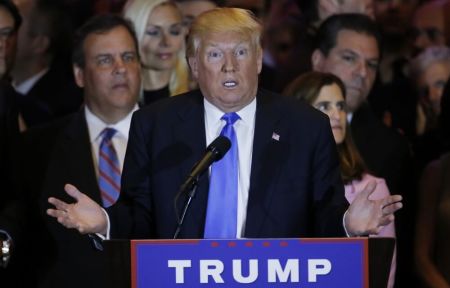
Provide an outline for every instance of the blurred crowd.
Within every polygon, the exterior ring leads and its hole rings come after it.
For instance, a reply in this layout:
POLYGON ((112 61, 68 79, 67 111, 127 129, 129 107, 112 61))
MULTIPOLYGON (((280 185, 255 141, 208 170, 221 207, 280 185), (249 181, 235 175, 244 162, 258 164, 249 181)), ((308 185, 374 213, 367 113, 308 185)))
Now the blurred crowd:
POLYGON ((0 140, 0 241, 11 243, 11 256, 0 270, 0 287, 103 287, 97 282, 85 283, 83 279, 95 279, 105 265, 92 248, 88 237, 61 227, 45 213, 49 195, 72 201, 62 191, 65 184, 77 181, 82 191, 92 191, 90 197, 102 204, 97 181, 101 176, 97 167, 103 127, 112 127, 117 130, 112 139, 118 155, 119 171, 123 164, 131 116, 134 111, 153 102, 198 88, 186 59, 186 40, 191 22, 204 11, 225 6, 249 9, 259 18, 264 28, 262 43, 264 50, 262 71, 259 76, 259 87, 306 102, 328 115, 338 151, 347 200, 351 203, 370 178, 377 181, 377 195, 401 194, 405 208, 396 213, 395 225, 386 226, 377 236, 396 237, 396 246, 388 287, 450 287, 450 177, 450 16, 450 0, 222 0, 94 0, 0 0, 0 140), (106 13, 118 15, 129 21, 129 25, 111 30, 115 24, 105 21, 102 27, 89 27, 89 19, 106 13), (121 61, 110 58, 117 52, 121 61))

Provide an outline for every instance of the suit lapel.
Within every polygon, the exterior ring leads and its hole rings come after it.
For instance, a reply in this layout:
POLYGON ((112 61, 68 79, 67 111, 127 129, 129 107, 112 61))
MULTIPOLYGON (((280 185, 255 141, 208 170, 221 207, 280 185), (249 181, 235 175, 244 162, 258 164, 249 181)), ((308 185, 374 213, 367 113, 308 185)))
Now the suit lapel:
POLYGON ((65 166, 67 167, 68 179, 84 193, 100 204, 102 203, 95 170, 93 160, 91 147, 87 125, 84 113, 84 109, 76 114, 64 131, 61 143, 61 147, 63 155, 66 155, 67 162, 65 166))
MULTIPOLYGON (((179 183, 183 183, 196 162, 199 161, 205 152, 206 146, 203 97, 199 91, 187 99, 192 103, 185 103, 184 107, 178 112, 179 120, 173 125, 173 134, 176 145, 183 145, 183 149, 178 150, 189 151, 187 160, 182 162, 179 171, 179 183)), ((181 232, 183 238, 190 237, 202 237, 205 218, 207 200, 209 183, 207 171, 200 177, 197 189, 195 199, 192 203, 184 224, 184 228, 181 232), (193 235, 186 235, 182 231, 192 231, 193 235)), ((182 207, 186 198, 181 196, 177 207, 182 207)), ((178 158, 184 158, 180 154, 178 158)))
POLYGON ((265 91, 259 91, 257 98, 257 105, 255 121, 255 128, 253 146, 252 163, 250 179, 249 197, 247 209, 247 215, 245 233, 244 237, 257 237, 266 217, 266 212, 270 206, 270 200, 275 190, 281 163, 283 160, 282 154, 286 152, 282 144, 283 137, 277 129, 277 125, 282 115, 274 98, 275 96, 270 97, 265 91))

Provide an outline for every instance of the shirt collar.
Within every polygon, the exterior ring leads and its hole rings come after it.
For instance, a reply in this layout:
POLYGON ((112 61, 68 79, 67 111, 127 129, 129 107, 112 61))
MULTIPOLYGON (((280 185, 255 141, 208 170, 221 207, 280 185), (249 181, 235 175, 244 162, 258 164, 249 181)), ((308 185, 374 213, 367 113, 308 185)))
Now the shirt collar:
POLYGON ((114 124, 107 124, 94 114, 92 112, 85 104, 85 108, 84 106, 86 120, 88 124, 89 135, 91 143, 97 141, 100 135, 105 128, 113 128, 118 131, 116 135, 127 140, 128 140, 129 129, 130 127, 132 115, 134 111, 138 110, 138 105, 136 104, 135 106, 126 117, 114 124))
POLYGON ((351 123, 351 122, 353 118, 353 112, 348 112, 347 115, 347 122, 350 123, 351 123))
POLYGON ((23 95, 26 95, 32 88, 35 84, 37 82, 48 72, 49 68, 45 68, 39 72, 21 83, 17 85, 13 81, 13 85, 16 91, 23 95))
MULTIPOLYGON (((207 120, 208 123, 216 123, 221 121, 221 118, 225 113, 211 103, 205 98, 204 99, 204 105, 205 113, 207 120)), ((256 96, 251 102, 240 110, 236 112, 244 123, 252 123, 253 119, 254 119, 256 110, 256 96)))

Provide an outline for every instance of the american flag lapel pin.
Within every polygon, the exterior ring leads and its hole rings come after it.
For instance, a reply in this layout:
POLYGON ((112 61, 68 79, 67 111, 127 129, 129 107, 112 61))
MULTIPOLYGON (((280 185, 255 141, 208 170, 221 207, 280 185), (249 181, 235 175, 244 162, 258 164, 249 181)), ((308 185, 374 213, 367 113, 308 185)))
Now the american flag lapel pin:
POLYGON ((274 132, 273 131, 272 138, 273 139, 277 141, 281 140, 280 139, 280 135, 274 132))

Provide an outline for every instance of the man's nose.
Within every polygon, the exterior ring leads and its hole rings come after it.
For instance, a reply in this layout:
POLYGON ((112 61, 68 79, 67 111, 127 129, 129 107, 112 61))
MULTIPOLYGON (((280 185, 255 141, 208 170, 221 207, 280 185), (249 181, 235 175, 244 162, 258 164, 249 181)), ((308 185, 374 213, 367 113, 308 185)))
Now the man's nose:
POLYGON ((114 61, 114 73, 117 74, 121 74, 125 72, 126 72, 126 65, 122 59, 120 58, 119 58, 114 61))
POLYGON ((238 70, 238 65, 237 61, 234 56, 235 55, 225 55, 225 60, 222 69, 223 72, 234 72, 238 70))
POLYGON ((362 78, 366 78, 367 76, 367 64, 363 61, 361 61, 356 68, 356 74, 362 78))

